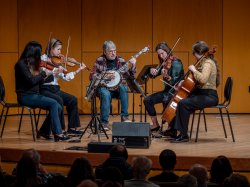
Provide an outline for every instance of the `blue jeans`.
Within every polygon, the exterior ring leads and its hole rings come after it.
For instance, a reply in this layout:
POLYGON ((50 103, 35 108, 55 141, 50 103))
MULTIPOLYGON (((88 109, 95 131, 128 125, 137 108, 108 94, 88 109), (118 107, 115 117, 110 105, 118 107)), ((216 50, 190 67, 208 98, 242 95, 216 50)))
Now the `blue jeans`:
MULTIPOLYGON (((77 106, 77 98, 74 96, 65 92, 61 91, 59 86, 55 85, 42 85, 40 88, 40 93, 45 96, 55 99, 61 106, 62 108, 65 106, 68 113, 68 129, 73 128, 80 127, 80 120, 77 106)), ((60 116, 62 127, 63 130, 65 130, 64 112, 62 109, 62 112, 60 116)))
POLYGON ((100 114, 101 114, 100 118, 101 123, 106 124, 108 124, 109 120, 110 105, 111 105, 112 98, 115 98, 120 99, 121 103, 121 116, 128 116, 128 88, 126 85, 122 84, 120 84, 117 90, 113 91, 109 91, 106 87, 101 87, 98 89, 98 93, 100 100, 100 114))
POLYGON ((26 95, 20 95, 18 96, 18 100, 21 105, 23 105, 34 108, 40 108, 44 109, 49 110, 49 115, 47 115, 47 117, 50 122, 50 123, 43 124, 40 130, 41 131, 45 133, 47 133, 51 129, 54 134, 62 134, 62 130, 60 121, 59 116, 62 110, 62 108, 59 103, 55 100, 51 98, 47 97, 37 94, 28 94, 26 95))

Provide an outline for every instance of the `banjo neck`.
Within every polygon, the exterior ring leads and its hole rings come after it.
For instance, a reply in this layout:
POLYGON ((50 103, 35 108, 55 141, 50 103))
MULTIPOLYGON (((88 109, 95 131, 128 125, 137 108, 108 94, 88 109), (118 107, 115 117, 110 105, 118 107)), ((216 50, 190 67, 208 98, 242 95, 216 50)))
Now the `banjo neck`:
POLYGON ((126 67, 127 67, 130 62, 134 57, 135 59, 139 57, 140 55, 149 51, 149 47, 147 46, 148 47, 144 47, 143 49, 133 56, 132 57, 132 58, 127 61, 124 65, 117 70, 120 74, 124 69, 126 67))

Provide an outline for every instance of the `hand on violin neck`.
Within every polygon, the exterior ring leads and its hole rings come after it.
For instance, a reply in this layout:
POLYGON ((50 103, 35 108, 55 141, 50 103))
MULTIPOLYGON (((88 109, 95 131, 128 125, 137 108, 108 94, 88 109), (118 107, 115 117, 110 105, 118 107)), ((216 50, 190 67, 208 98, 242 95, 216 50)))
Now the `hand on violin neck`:
POLYGON ((77 69, 74 73, 74 75, 78 74, 80 71, 86 68, 86 65, 83 63, 81 63, 80 66, 81 67, 77 69))
POLYGON ((83 62, 82 64, 81 62, 80 67, 79 69, 83 70, 84 68, 85 70, 86 66, 83 62))

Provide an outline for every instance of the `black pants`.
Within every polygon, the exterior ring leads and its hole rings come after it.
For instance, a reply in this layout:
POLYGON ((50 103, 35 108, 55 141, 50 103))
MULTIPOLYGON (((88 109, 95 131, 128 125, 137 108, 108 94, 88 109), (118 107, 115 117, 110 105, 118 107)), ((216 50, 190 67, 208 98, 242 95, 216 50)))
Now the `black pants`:
POLYGON ((163 111, 164 109, 170 100, 172 98, 170 94, 168 94, 168 92, 164 90, 164 91, 154 93, 154 94, 147 96, 144 100, 145 107, 147 111, 150 116, 156 116, 156 111, 154 106, 155 104, 162 103, 163 107, 163 111))
POLYGON ((178 104, 176 112, 176 116, 174 126, 175 129, 179 131, 184 135, 187 135, 188 130, 188 126, 190 114, 191 114, 196 110, 197 110, 212 106, 216 106, 218 103, 218 97, 217 92, 216 90, 208 89, 196 89, 188 98, 181 100, 178 104))
MULTIPOLYGON (((40 89, 40 92, 41 94, 54 99, 63 107, 64 106, 66 106, 66 108, 68 115, 68 129, 71 128, 79 127, 80 126, 80 122, 77 104, 77 98, 74 96, 65 92, 61 91, 59 86, 57 85, 42 85, 40 89)), ((65 130, 65 129, 64 113, 62 109, 62 113, 60 116, 61 121, 62 125, 62 129, 65 130)))

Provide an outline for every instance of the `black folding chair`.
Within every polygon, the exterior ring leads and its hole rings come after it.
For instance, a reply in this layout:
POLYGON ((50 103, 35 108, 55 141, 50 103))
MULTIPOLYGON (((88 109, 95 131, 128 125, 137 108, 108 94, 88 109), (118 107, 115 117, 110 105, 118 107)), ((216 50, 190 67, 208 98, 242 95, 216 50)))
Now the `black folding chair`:
MULTIPOLYGON (((234 143, 235 141, 234 134, 231 122, 229 111, 228 109, 231 101, 232 89, 233 85, 233 81, 232 77, 228 77, 226 81, 226 83, 224 87, 224 101, 216 106, 208 107, 206 108, 215 108, 219 109, 221 119, 224 132, 225 136, 226 139, 227 137, 227 135, 224 122, 222 110, 225 109, 227 116, 230 129, 233 141, 234 143)), ((197 142, 200 122, 201 113, 203 114, 205 129, 207 132, 207 124, 205 114, 205 108, 200 110, 199 109, 197 126, 196 137, 195 142, 197 142)), ((190 134, 190 139, 191 139, 193 127, 194 121, 195 113, 194 111, 193 115, 191 127, 190 134)))
POLYGON ((30 117, 32 130, 33 138, 34 141, 36 141, 36 137, 34 129, 33 115, 34 117, 35 124, 36 126, 36 131, 37 129, 37 125, 36 118, 35 109, 25 106, 23 106, 18 103, 10 103, 6 102, 4 98, 5 98, 5 88, 2 77, 0 75, 0 102, 2 106, 2 109, 0 119, 0 127, 1 125, 2 123, 2 127, 0 138, 2 138, 5 127, 6 122, 8 115, 9 109, 12 108, 17 108, 22 107, 22 110, 20 118, 19 125, 18 133, 20 132, 21 122, 22 124, 22 119, 24 108, 28 109, 30 117), (4 116, 4 118, 3 125, 2 122, 2 120, 4 116), (5 111, 6 108, 6 113, 5 111))

